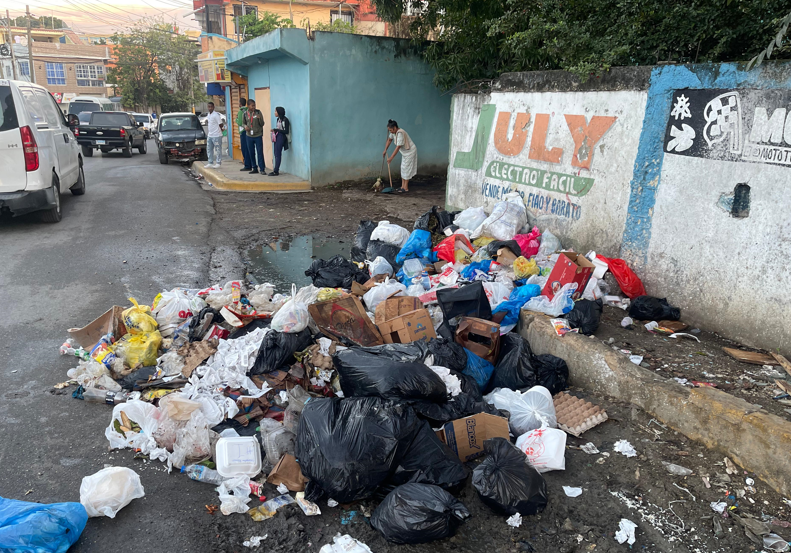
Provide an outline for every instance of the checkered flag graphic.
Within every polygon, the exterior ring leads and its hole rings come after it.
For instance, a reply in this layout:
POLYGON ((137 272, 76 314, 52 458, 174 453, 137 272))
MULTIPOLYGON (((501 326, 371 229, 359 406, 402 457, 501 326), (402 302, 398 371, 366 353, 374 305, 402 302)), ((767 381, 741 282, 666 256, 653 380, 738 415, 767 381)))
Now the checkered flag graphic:
POLYGON ((706 123, 704 130, 704 137, 709 146, 729 138, 729 148, 732 153, 740 153, 742 148, 741 110, 738 92, 728 92, 714 98, 704 107, 704 116, 706 123))

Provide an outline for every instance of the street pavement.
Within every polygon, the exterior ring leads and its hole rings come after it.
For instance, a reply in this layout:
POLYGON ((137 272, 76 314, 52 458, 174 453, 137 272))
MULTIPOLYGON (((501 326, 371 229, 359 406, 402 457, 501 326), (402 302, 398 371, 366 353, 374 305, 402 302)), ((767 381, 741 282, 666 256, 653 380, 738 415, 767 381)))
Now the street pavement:
POLYGON ((109 452, 104 432, 111 419, 111 407, 72 399, 73 386, 59 392, 52 385, 67 380, 66 371, 77 364, 77 358, 58 355, 58 348, 67 337, 66 328, 83 326, 113 305, 129 305, 129 296, 149 304, 158 292, 178 286, 195 287, 208 285, 212 217, 215 211, 210 196, 177 164, 159 165, 153 141, 148 141, 148 154, 124 158, 119 152, 85 159, 86 195, 79 197, 63 193, 63 221, 52 225, 39 222, 35 215, 0 220, 0 455, 0 497, 45 503, 79 500, 81 479, 109 465, 128 466, 140 474, 146 495, 122 510, 115 519, 92 518, 72 551, 210 551, 204 504, 217 502, 213 486, 187 480, 184 475, 166 473, 163 463, 134 459, 131 450, 109 452))

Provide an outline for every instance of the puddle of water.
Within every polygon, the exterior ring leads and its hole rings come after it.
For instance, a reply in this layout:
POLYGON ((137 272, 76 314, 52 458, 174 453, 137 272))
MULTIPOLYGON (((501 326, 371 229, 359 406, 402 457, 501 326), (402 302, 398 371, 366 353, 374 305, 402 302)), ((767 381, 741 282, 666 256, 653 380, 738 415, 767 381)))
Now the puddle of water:
POLYGON ((288 240, 281 240, 250 249, 246 253, 249 262, 248 269, 251 275, 260 283, 268 282, 274 284, 277 293, 290 293, 292 283, 296 284, 298 288, 312 283, 311 279, 304 274, 311 264, 314 258, 327 259, 339 254, 348 257, 351 246, 350 242, 339 243, 338 239, 317 239, 308 234, 288 240))

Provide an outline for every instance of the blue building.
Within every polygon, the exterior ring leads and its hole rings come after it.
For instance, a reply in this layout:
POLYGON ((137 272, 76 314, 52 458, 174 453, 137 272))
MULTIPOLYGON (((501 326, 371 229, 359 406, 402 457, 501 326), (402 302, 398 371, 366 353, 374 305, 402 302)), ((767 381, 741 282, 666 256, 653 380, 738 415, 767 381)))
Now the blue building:
MULTIPOLYGON (((283 106, 291 123, 291 148, 283 154, 281 171, 306 179, 315 187, 340 181, 379 176, 388 119, 394 119, 406 130, 418 148, 418 172, 422 174, 445 173, 447 169, 451 94, 444 94, 432 84, 433 72, 408 40, 317 31, 309 38, 303 29, 279 29, 226 51, 226 67, 235 73, 246 76, 248 92, 264 115, 270 128, 275 118, 274 108, 283 106)), ((391 165, 394 179, 399 172, 401 158, 398 154, 391 165)), ((271 167, 271 148, 266 147, 267 167, 271 167)))

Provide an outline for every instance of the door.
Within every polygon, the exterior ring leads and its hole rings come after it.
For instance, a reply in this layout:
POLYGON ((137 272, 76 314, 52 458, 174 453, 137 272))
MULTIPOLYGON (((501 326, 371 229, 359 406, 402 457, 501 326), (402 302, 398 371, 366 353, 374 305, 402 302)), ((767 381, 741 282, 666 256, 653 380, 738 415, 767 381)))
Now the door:
POLYGON ((36 94, 37 88, 26 87, 18 87, 22 97, 31 123, 30 127, 35 127, 34 134, 37 144, 40 163, 39 170, 44 172, 46 182, 50 181, 49 174, 53 166, 60 178, 61 172, 58 157, 59 148, 57 138, 61 143, 65 143, 59 125, 50 126, 46 105, 41 99, 46 99, 43 94, 36 94))
POLYGON ((58 106, 50 94, 43 89, 35 89, 34 92, 39 101, 50 129, 57 153, 58 163, 60 168, 59 173, 62 189, 76 183, 78 166, 77 144, 72 133, 65 122, 58 106))
POLYGON ((12 86, 6 82, 0 86, 0 192, 14 192, 26 189, 27 179, 22 140, 20 128, 20 119, 24 121, 24 106, 14 98, 12 86))
POLYGON ((244 85, 231 86, 230 99, 231 97, 231 105, 228 111, 227 120, 229 132, 228 136, 232 143, 232 157, 236 160, 243 160, 242 155, 239 128, 236 124, 236 115, 239 111, 240 107, 240 98, 244 97, 244 85))
POLYGON ((274 166, 273 155, 273 147, 270 136, 269 129, 274 128, 272 121, 272 114, 270 98, 270 88, 255 88, 255 100, 257 109, 261 111, 265 120, 263 142, 263 151, 267 169, 272 170, 274 166))

